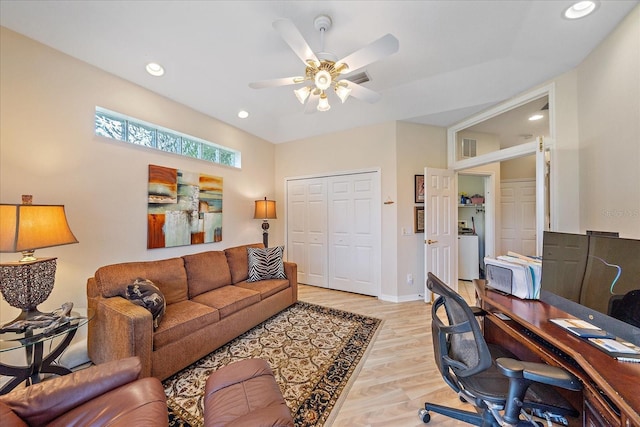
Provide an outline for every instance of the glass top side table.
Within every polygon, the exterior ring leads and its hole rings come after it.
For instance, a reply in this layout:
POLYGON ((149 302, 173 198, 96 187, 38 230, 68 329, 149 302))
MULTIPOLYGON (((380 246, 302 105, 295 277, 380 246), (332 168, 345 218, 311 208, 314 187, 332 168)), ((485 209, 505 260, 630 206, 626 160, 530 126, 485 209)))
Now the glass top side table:
POLYGON ((93 316, 93 312, 90 309, 85 317, 74 311, 71 312, 68 320, 55 328, 47 331, 46 328, 37 328, 20 332, 6 332, 0 333, 0 353, 21 348, 25 349, 27 366, 12 366, 0 363, 0 375, 14 377, 0 389, 0 395, 8 393, 23 381, 28 385, 40 382, 40 374, 45 373, 64 375, 71 373, 71 369, 55 364, 55 361, 69 345, 79 328, 87 324, 93 316), (48 354, 44 356, 44 343, 58 337, 63 338, 48 354))

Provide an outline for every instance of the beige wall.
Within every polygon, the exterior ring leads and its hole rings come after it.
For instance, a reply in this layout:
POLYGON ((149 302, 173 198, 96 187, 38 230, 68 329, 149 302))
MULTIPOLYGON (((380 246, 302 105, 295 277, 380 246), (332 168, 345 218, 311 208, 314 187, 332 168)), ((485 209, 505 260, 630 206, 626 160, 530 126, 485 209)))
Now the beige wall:
POLYGON ((536 173, 536 159, 535 155, 531 155, 500 162, 501 179, 505 180, 510 179, 521 179, 530 178, 535 179, 536 173))
POLYGON ((446 168, 446 128, 400 122, 375 125, 283 144, 276 145, 276 184, 279 199, 284 199, 285 178, 314 176, 338 172, 378 168, 381 172, 382 263, 381 280, 381 298, 396 301, 415 299, 418 293, 423 292, 424 275, 423 268, 423 234, 413 234, 414 204, 414 175, 423 174, 425 166, 446 168), (407 274, 412 274, 415 283, 409 285, 406 279, 407 274), (390 199, 394 204, 383 204, 390 199))
POLYGON ((580 225, 582 231, 589 229, 620 232, 621 236, 640 239, 640 4, 625 19, 599 47, 593 51, 577 69, 577 89, 579 140, 580 184, 580 225))
MULTIPOLYGON (((275 178, 278 200, 284 200, 285 178, 318 176, 337 172, 376 169, 381 170, 381 201, 388 199, 396 200, 396 123, 390 122, 371 126, 353 129, 342 132, 276 145, 275 178)), ((381 235, 382 246, 381 291, 383 298, 392 298, 396 293, 395 275, 396 271, 397 244, 395 236, 397 219, 396 205, 381 205, 382 230, 381 235)), ((281 221, 280 232, 284 239, 284 222, 281 221)))
POLYGON ((579 195, 580 182, 579 175, 579 138, 577 122, 578 112, 576 96, 577 92, 576 75, 575 70, 558 77, 554 80, 555 94, 554 112, 556 127, 556 136, 555 147, 552 153, 551 162, 552 213, 551 221, 552 229, 556 231, 571 232, 575 233, 580 232, 579 219, 579 195))
POLYGON ((424 206, 424 204, 415 204, 415 191, 414 187, 415 175, 423 175, 425 166, 429 167, 446 169, 447 159, 446 128, 429 126, 405 122, 398 122, 396 137, 397 161, 397 198, 394 199, 398 217, 397 226, 394 230, 397 241, 397 272, 396 279, 398 300, 412 299, 416 294, 423 294, 425 281, 424 272, 424 235, 420 233, 414 233, 414 206, 424 206), (411 274, 414 280, 412 285, 407 283, 407 274, 411 274))
MULTIPOLYGON (((261 241, 260 222, 253 219, 253 201, 264 196, 274 197, 274 145, 47 47, 3 28, 0 37, 0 194, 2 203, 20 203, 22 194, 33 194, 35 204, 65 204, 70 226, 80 243, 36 251, 37 256, 58 256, 58 269, 55 287, 50 297, 40 308, 53 309, 70 300, 77 307, 86 307, 85 282, 99 266, 115 262, 164 258, 206 250, 215 250, 238 244, 261 241), (146 195, 149 163, 224 177, 223 241, 219 243, 166 249, 146 250, 146 195), (94 110, 97 105, 178 131, 234 148, 242 152, 243 166, 240 170, 133 146, 93 135, 94 110)), ((11 319, 18 311, 2 301, 0 305, 0 319, 11 319)), ((18 260, 18 254, 1 254, 2 261, 18 260)))

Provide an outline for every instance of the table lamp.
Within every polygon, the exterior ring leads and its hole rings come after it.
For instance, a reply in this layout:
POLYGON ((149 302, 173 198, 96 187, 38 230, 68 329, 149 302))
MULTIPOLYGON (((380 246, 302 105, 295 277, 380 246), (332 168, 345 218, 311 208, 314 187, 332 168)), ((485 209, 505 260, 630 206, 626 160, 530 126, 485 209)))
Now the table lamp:
POLYGON ((277 219, 276 214, 276 202, 273 200, 268 200, 265 196, 264 200, 255 200, 255 208, 254 219, 262 219, 263 221, 262 225, 263 233, 263 243, 265 247, 268 247, 268 231, 269 227, 268 220, 271 219, 277 219))
POLYGON ((78 242, 68 225, 63 205, 31 205, 32 195, 22 195, 23 204, 0 204, 0 252, 7 253, 22 252, 23 258, 19 261, 0 264, 0 290, 7 303, 13 307, 19 308, 23 311, 12 323, 19 320, 28 320, 41 314, 36 307, 48 298, 54 286, 57 258, 36 258, 33 252, 37 249, 69 244, 78 242))

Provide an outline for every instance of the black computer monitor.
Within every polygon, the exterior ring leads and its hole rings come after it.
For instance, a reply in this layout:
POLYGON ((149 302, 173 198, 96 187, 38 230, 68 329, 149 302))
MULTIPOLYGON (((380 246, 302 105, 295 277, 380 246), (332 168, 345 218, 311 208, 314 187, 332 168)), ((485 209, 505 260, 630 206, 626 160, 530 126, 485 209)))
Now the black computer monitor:
POLYGON ((568 312, 593 323, 621 337, 637 342, 640 338, 640 302, 629 304, 630 298, 640 295, 640 240, 613 237, 601 233, 579 234, 552 232, 545 232, 543 241, 541 295, 541 299, 556 305, 568 312), (626 297, 625 313, 614 309, 626 297))

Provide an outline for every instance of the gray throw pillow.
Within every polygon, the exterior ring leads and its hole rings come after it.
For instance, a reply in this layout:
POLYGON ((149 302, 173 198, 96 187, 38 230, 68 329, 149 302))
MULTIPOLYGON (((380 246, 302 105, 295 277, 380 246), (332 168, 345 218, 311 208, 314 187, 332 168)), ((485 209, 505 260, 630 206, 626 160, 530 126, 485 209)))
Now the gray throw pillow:
POLYGON ((133 303, 147 309, 152 314, 154 330, 157 329, 164 314, 166 309, 166 301, 161 291, 152 281, 141 278, 136 278, 133 283, 127 286, 125 297, 133 303))
POLYGON ((269 248, 247 248, 248 254, 248 260, 249 268, 247 281, 252 282, 269 279, 286 279, 283 262, 283 256, 284 246, 269 248))

